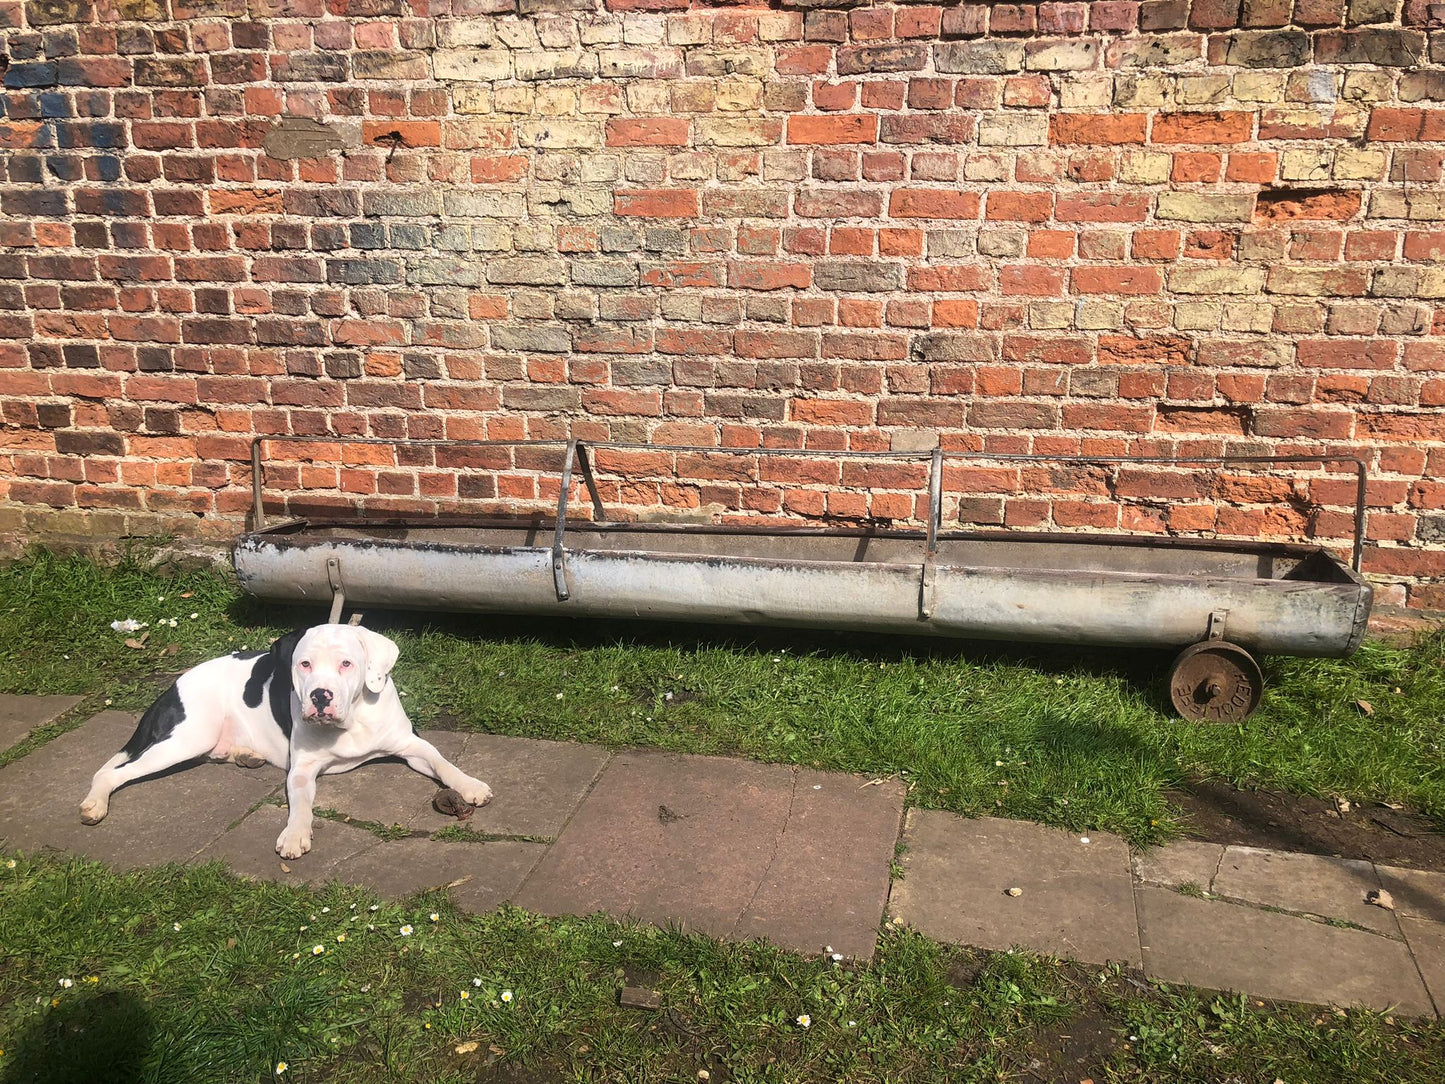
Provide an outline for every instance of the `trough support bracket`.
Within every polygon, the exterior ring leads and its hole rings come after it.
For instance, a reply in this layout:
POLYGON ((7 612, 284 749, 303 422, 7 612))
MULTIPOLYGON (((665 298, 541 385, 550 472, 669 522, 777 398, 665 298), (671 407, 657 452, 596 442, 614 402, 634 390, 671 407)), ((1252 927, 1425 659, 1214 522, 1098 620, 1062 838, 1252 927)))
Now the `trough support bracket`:
POLYGON ((340 558, 332 557, 327 559, 326 564, 328 582, 333 593, 329 619, 329 624, 338 624, 345 605, 346 596, 341 571, 340 558))
POLYGON ((938 536, 941 525, 943 453, 941 447, 935 447, 931 455, 929 479, 929 505, 925 552, 922 567, 919 604, 920 618, 927 620, 933 618, 936 602, 936 564, 938 536))
POLYGON ((1211 612, 1208 619, 1207 634, 1206 639, 1210 641, 1223 641, 1225 637, 1225 629, 1228 610, 1219 610, 1211 612))

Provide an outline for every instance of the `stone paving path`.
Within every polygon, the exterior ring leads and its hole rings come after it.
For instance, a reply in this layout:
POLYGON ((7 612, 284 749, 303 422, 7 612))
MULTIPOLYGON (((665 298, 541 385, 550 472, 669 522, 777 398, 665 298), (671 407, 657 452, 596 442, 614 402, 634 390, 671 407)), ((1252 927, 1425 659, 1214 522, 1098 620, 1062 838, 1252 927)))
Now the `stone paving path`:
MULTIPOLYGON (((122 789, 99 827, 81 826, 77 810, 91 773, 129 737, 136 716, 106 711, 0 769, 0 840, 6 848, 67 850, 126 868, 175 861, 223 860, 241 875, 299 884, 339 879, 395 897, 446 885, 460 907, 485 911, 507 901, 546 914, 608 913, 730 938, 764 938, 801 953, 838 952, 864 961, 873 955, 881 922, 904 924, 938 940, 997 950, 1022 947, 1094 963, 1116 961, 1160 979, 1284 1000, 1374 1007, 1431 1016, 1445 1006, 1445 875, 1324 857, 1213 844, 1180 843, 1139 854, 1104 832, 1084 836, 1029 823, 910 809, 901 783, 735 760, 447 732, 425 734, 464 770, 491 783, 498 797, 461 826, 430 808, 435 786, 399 763, 374 763, 320 783, 312 853, 284 864, 272 850, 285 818, 281 772, 204 763, 122 789), (1365 904, 1366 893, 1382 888, 1394 896, 1394 911, 1365 904), (376 826, 403 827, 406 838, 383 840, 376 826), (897 853, 902 875, 889 877, 897 853)), ((0 751, 73 706, 75 698, 0 698, 0 751)))

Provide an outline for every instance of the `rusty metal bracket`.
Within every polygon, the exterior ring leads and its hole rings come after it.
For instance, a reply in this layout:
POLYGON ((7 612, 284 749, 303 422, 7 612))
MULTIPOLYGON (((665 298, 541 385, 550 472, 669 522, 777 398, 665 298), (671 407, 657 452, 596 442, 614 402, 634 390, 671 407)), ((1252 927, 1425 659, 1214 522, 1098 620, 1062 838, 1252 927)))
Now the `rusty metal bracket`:
POLYGON ((1217 610, 1210 613, 1208 620, 1206 639, 1210 641, 1224 641, 1226 621, 1229 610, 1217 610))
POLYGON ((578 466, 593 506, 593 517, 595 523, 607 522, 606 514, 593 472, 587 445, 580 441, 573 441, 576 453, 578 466))
POLYGON ((326 560, 327 578, 333 594, 328 624, 338 624, 345 605, 346 597, 339 558, 331 557, 326 560))

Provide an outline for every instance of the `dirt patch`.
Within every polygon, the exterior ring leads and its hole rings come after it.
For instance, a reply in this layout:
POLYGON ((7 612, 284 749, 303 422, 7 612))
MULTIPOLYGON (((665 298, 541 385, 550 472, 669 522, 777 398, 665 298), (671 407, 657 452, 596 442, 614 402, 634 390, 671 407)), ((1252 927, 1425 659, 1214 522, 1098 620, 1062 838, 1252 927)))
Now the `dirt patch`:
POLYGON ((1069 1019, 1039 1025, 1032 1036, 1026 1054, 1017 1067, 1017 1080, 1072 1084, 1085 1080, 1102 1081, 1106 1079, 1105 1067, 1115 1059, 1121 1039, 1119 1028, 1099 1006, 1090 1003, 1069 1019))
POLYGON ((424 721, 424 725, 426 729, 445 731, 460 731, 471 730, 465 724, 461 717, 449 710, 443 710, 432 718, 424 721))
POLYGON ((1212 842, 1295 851, 1357 859, 1426 870, 1445 871, 1445 836, 1434 821, 1420 814, 1373 803, 1358 804, 1343 812, 1331 800, 1264 790, 1240 790, 1227 784, 1197 783, 1165 795, 1181 808, 1186 838, 1212 842))

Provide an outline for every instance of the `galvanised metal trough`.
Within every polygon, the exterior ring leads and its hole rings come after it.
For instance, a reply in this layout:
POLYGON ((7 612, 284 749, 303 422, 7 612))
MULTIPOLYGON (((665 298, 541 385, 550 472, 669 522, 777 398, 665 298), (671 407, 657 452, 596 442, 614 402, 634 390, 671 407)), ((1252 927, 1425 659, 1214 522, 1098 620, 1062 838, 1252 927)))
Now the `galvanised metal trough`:
MULTIPOLYGON (((1228 457, 1204 459, 1090 458, 911 453, 930 461, 928 529, 806 528, 608 521, 584 441, 526 443, 557 447, 562 487, 551 521, 437 523, 291 520, 268 525, 262 503, 264 441, 308 438, 258 438, 253 446, 254 528, 234 542, 233 561, 242 588, 256 596, 281 601, 331 603, 334 622, 344 605, 803 627, 1000 640, 1182 649, 1169 675, 1171 700, 1186 718, 1235 721, 1257 708, 1264 682, 1250 651, 1308 656, 1347 656, 1358 647, 1366 629, 1373 593, 1358 573, 1363 527, 1365 466, 1361 461, 1297 457, 1228 457), (1153 537, 941 529, 942 462, 954 456, 991 461, 1245 465, 1353 463, 1359 480, 1352 568, 1320 546, 1153 537), (592 521, 567 522, 574 464, 592 500, 592 521)), ((772 449, 691 448, 592 443, 589 447, 767 455, 772 449)), ((826 453, 842 458, 899 453, 826 453)))

